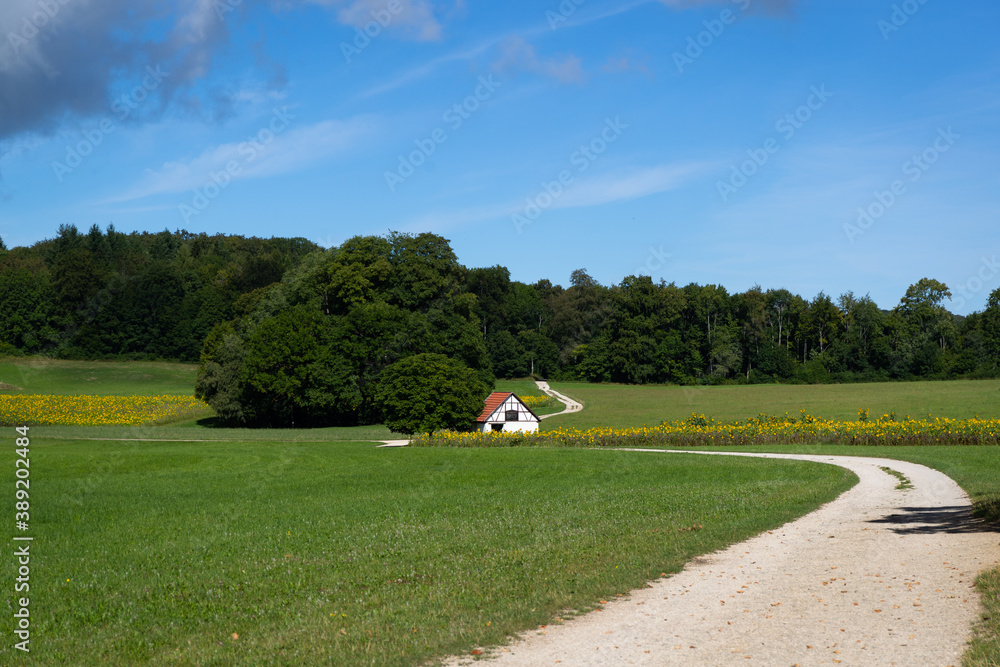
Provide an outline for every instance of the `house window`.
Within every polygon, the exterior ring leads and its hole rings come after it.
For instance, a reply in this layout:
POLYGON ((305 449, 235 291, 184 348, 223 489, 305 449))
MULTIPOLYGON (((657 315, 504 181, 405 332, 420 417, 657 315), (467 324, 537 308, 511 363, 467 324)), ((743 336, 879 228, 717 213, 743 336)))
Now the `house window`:
POLYGON ((502 431, 503 429, 503 425, 498 423, 495 423, 491 424, 491 430, 494 431, 502 431))
POLYGON ((512 421, 519 421, 519 414, 517 410, 507 410, 505 414, 505 421, 511 422, 512 421))

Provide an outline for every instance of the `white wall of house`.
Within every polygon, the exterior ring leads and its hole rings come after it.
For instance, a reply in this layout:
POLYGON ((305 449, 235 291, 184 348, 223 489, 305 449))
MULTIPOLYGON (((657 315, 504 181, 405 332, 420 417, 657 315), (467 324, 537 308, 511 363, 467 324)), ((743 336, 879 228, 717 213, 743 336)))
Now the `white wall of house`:
POLYGON ((517 422, 491 421, 482 423, 480 430, 484 432, 491 431, 516 432, 534 432, 538 431, 539 423, 534 421, 530 422, 517 422), (493 428, 495 424, 498 428, 493 428))
POLYGON ((480 430, 484 432, 491 431, 516 432, 533 432, 538 431, 539 423, 536 417, 518 400, 512 395, 492 413, 487 421, 480 424, 480 430))

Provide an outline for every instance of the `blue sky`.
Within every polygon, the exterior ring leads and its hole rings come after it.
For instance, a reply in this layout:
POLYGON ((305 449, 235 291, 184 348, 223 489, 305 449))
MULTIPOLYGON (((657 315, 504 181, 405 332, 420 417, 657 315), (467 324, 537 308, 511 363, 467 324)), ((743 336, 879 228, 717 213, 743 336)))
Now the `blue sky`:
POLYGON ((952 312, 979 311, 1000 283, 1000 168, 1000 40, 997 2, 728 0, 433 2, 426 0, 182 0, 128 4, 107 0, 7 0, 0 13, 0 235, 10 248, 53 236, 60 223, 117 228, 304 237, 328 247, 358 234, 431 231, 447 237, 466 266, 505 265, 525 283, 544 278, 566 285, 571 271, 582 267, 606 285, 638 272, 679 284, 716 283, 738 292, 757 284, 802 294, 868 293, 885 309, 896 304, 908 285, 931 276, 953 288, 952 312))

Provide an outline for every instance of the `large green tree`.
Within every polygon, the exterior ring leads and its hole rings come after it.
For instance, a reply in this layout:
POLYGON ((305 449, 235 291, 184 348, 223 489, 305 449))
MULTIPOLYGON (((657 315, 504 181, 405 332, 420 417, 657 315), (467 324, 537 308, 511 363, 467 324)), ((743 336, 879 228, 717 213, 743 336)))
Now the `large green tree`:
POLYGON ((458 361, 439 354, 417 354, 398 361, 385 369, 380 378, 376 399, 384 415, 385 424, 394 431, 407 434, 424 433, 432 434, 441 429, 470 430, 483 408, 484 401, 491 388, 482 382, 478 374, 458 361))
POLYGON ((239 378, 242 389, 243 409, 251 423, 270 426, 315 426, 357 423, 357 412, 361 408, 362 398, 355 370, 340 353, 328 320, 320 313, 305 306, 296 306, 262 322, 247 339, 239 378))
POLYGON ((945 354, 956 342, 958 331, 953 315, 943 306, 943 301, 951 296, 951 292, 945 284, 933 279, 924 278, 909 286, 897 307, 893 311, 896 334, 895 355, 898 369, 907 375, 933 375, 946 372, 953 361, 953 355, 945 354))
POLYGON ((475 297, 462 290, 466 273, 444 239, 430 234, 417 235, 391 234, 386 237, 356 237, 328 251, 314 253, 273 287, 251 293, 236 305, 243 314, 229 326, 238 343, 218 334, 207 339, 199 377, 200 394, 212 405, 221 404, 229 422, 263 426, 274 424, 347 425, 380 423, 384 418, 376 394, 383 371, 397 362, 417 354, 437 354, 450 358, 477 373, 480 381, 491 386, 493 378, 479 320, 474 311, 475 297), (215 359, 220 354, 240 366, 237 371, 215 359))
POLYGON ((987 307, 983 313, 981 327, 983 340, 988 358, 992 360, 993 368, 1000 366, 1000 288, 990 294, 987 307))

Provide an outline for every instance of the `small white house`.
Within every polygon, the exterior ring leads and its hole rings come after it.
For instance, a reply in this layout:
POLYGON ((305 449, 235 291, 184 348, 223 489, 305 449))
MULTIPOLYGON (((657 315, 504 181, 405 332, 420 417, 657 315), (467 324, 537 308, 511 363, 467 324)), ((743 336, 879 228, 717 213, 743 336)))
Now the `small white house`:
POLYGON ((529 432, 538 431, 540 418, 514 394, 509 392, 494 392, 487 397, 483 411, 477 420, 478 431, 529 432))

